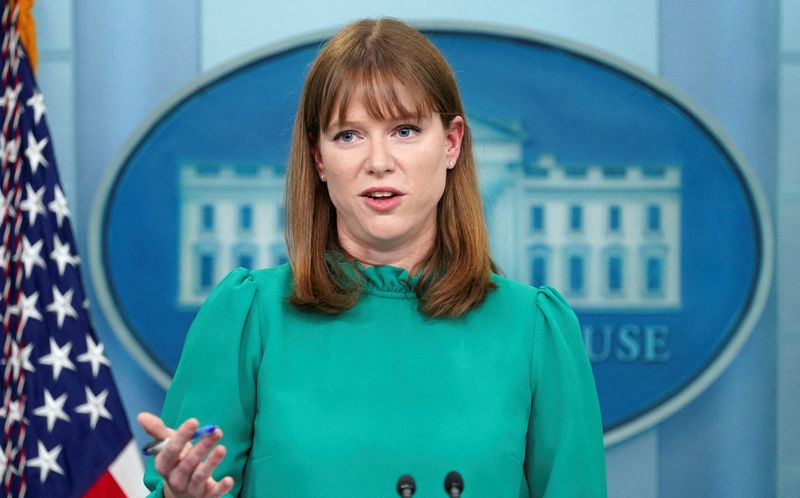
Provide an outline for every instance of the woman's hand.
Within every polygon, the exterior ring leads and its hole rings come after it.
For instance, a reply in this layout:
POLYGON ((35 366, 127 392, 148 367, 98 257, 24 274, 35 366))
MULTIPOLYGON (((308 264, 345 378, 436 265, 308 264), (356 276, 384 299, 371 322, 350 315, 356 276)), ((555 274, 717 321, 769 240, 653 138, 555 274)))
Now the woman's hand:
POLYGON ((195 444, 191 443, 193 434, 199 424, 195 418, 188 419, 175 430, 168 428, 160 418, 150 413, 142 412, 136 417, 139 423, 149 435, 156 439, 170 439, 167 444, 155 457, 155 469, 163 477, 165 485, 164 489, 166 498, 218 498, 231 490, 235 481, 230 477, 226 477, 218 482, 211 477, 212 472, 224 457, 226 449, 221 445, 217 446, 208 454, 208 458, 203 461, 204 457, 215 443, 222 437, 222 432, 218 427, 212 435, 203 438, 195 444))

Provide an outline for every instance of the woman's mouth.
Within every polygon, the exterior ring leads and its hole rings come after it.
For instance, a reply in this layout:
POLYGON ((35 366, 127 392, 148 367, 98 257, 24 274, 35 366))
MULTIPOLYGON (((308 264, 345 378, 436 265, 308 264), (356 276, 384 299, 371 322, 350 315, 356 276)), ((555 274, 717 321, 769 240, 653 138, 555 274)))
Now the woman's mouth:
POLYGON ((396 207, 402 200, 403 194, 394 189, 385 189, 373 188, 362 193, 362 198, 364 198, 367 205, 371 208, 377 211, 382 212, 388 211, 396 207))

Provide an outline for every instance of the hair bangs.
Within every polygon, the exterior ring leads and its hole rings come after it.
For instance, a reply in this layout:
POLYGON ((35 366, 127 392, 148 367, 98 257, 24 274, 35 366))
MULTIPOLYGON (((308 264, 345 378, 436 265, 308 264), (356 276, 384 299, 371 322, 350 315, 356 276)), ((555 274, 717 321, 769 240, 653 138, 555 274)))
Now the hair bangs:
POLYGON ((353 102, 360 102, 365 108, 370 117, 383 121, 407 119, 418 121, 434 112, 434 106, 431 98, 423 89, 423 84, 415 78, 402 77, 391 69, 374 67, 360 70, 358 74, 344 75, 339 79, 337 88, 331 88, 329 95, 335 95, 329 108, 323 109, 320 115, 320 123, 323 129, 329 127, 335 120, 340 123, 347 121, 347 111, 353 102))

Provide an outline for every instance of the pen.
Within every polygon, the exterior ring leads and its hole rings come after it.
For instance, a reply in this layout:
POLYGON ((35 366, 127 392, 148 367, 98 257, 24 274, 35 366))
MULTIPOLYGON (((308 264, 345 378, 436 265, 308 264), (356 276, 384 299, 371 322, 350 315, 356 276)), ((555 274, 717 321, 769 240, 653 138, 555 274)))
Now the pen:
MULTIPOLYGON (((143 453, 148 456, 157 454, 159 452, 166 446, 169 441, 169 438, 161 440, 155 440, 148 443, 142 448, 143 453)), ((197 429, 193 434, 192 440, 208 436, 214 433, 216 429, 216 425, 208 425, 197 429)))

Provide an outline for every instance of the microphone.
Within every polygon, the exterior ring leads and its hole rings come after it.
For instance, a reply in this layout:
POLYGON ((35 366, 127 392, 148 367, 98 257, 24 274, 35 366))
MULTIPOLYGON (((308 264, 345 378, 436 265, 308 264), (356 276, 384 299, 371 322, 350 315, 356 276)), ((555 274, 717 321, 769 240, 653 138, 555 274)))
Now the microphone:
POLYGON ((445 490, 451 498, 459 498, 464 489, 464 482, 462 476, 456 471, 451 471, 446 475, 444 483, 445 490))
POLYGON ((408 475, 404 475, 399 478, 397 485, 397 491, 400 496, 404 498, 408 498, 412 497, 415 492, 416 488, 415 482, 412 476, 408 475))

